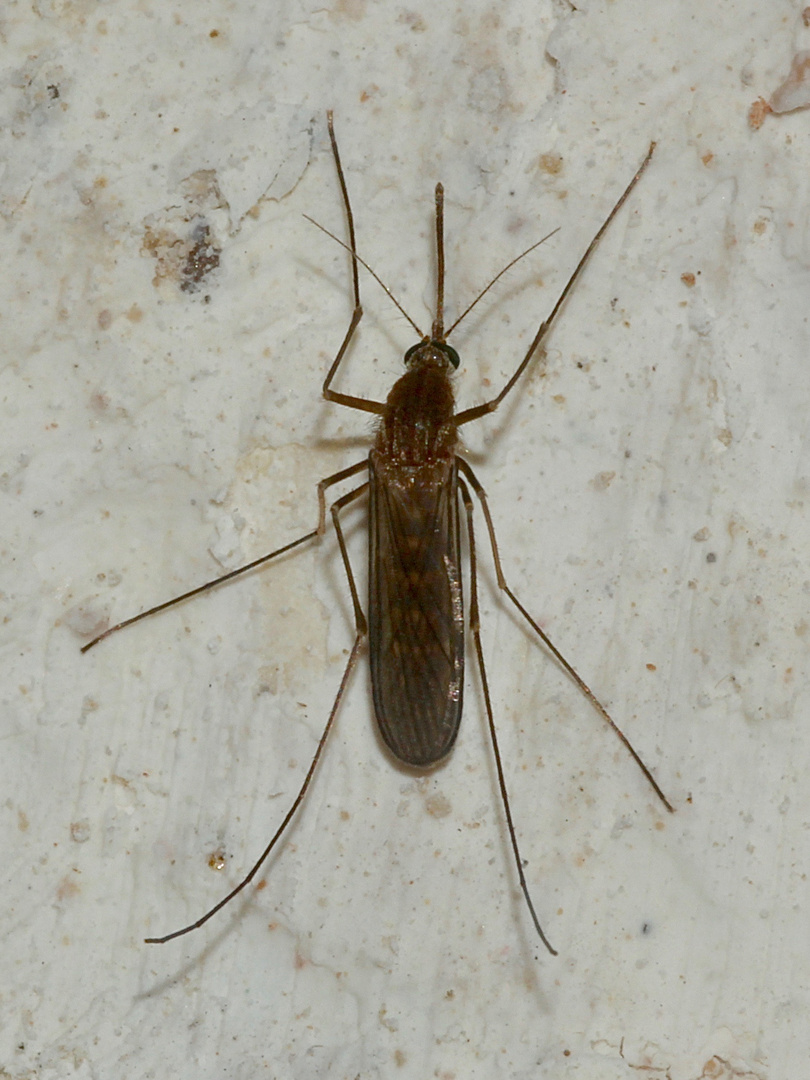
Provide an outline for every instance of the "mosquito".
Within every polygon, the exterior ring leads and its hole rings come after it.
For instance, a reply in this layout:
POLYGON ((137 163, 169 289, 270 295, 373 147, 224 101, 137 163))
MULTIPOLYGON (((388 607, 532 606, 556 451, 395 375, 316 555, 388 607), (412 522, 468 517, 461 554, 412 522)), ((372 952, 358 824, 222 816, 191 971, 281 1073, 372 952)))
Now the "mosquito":
POLYGON ((508 586, 502 566, 492 517, 484 488, 459 452, 459 428, 494 412, 515 387, 538 352, 588 259, 647 168, 656 145, 652 143, 642 163, 583 254, 549 314, 540 325, 520 364, 498 395, 484 403, 455 412, 452 376, 461 359, 447 339, 503 274, 548 238, 539 241, 505 266, 447 330, 444 324, 444 190, 440 182, 435 189, 437 284, 435 314, 429 335, 421 330, 386 285, 357 253, 354 219, 331 114, 327 112, 327 126, 348 229, 348 244, 313 222, 350 253, 354 307, 349 326, 323 383, 322 396, 329 402, 376 416, 377 436, 368 457, 321 480, 317 485, 318 521, 316 529, 247 564, 113 626, 82 647, 84 653, 114 633, 264 565, 295 548, 323 537, 327 522, 326 490, 365 472, 367 479, 329 505, 353 605, 355 637, 329 716, 302 784, 283 821, 250 871, 231 892, 194 923, 146 943, 163 944, 201 927, 252 882, 302 803, 321 758, 352 673, 364 648, 368 645, 374 713, 381 736, 394 758, 408 766, 428 771, 448 756, 457 738, 462 712, 465 659, 465 623, 462 578, 462 532, 466 529, 469 558, 470 604, 468 624, 479 671, 500 796, 519 882, 537 935, 551 955, 558 955, 542 928, 526 881, 502 763, 481 640, 473 493, 484 515, 498 586, 540 641, 619 738, 668 812, 674 809, 644 762, 596 696, 508 586), (405 371, 382 403, 331 388, 362 318, 359 278, 361 265, 372 275, 420 338, 404 355, 405 371), (341 524, 341 512, 365 496, 368 500, 369 583, 368 620, 361 604, 341 524))

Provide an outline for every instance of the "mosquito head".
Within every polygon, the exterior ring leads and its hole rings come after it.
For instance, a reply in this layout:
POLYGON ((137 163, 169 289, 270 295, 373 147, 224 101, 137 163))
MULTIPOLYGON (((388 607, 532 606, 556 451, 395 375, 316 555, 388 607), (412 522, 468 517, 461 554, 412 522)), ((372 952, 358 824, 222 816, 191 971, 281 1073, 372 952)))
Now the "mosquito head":
POLYGON ((426 338, 408 349, 404 356, 404 362, 407 368, 411 369, 429 366, 437 367, 446 370, 449 364, 454 370, 460 366, 460 358, 455 349, 442 340, 426 338))

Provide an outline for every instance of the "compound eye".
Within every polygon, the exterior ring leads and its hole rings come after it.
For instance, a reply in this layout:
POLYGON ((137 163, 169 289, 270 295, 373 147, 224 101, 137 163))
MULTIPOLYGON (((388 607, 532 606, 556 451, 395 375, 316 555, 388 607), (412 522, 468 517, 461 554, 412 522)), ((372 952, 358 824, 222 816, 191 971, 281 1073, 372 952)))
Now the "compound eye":
POLYGON ((429 339, 425 339, 409 348, 404 355, 403 361, 406 366, 411 362, 417 353, 427 346, 431 347, 437 351, 442 353, 456 370, 460 365, 460 358, 456 350, 444 342, 429 339))
POLYGON ((451 346, 445 343, 438 343, 437 348, 445 354, 452 365, 456 369, 458 369, 460 365, 460 358, 456 350, 451 346))

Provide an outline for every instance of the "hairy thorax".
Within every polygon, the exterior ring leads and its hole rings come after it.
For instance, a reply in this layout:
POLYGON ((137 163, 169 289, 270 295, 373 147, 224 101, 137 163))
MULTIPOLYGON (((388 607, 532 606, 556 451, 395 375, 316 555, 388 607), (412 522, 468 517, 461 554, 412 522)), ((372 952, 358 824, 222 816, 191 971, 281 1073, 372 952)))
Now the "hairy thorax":
POLYGON ((397 381, 388 396, 375 443, 376 457, 392 467, 416 467, 444 463, 454 457, 458 439, 456 427, 453 421, 454 399, 449 375, 444 364, 423 363, 413 367, 397 381))

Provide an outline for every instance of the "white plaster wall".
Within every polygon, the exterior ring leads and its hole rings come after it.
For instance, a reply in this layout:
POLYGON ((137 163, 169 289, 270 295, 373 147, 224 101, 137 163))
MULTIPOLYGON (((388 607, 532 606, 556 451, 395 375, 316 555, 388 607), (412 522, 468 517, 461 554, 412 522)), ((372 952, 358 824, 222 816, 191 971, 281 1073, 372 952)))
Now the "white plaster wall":
MULTIPOLYGON (((752 103, 774 92, 809 39, 798 2, 744 0, 504 0, 461 4, 205 2, 194 5, 47 0, 3 9, 0 334, 2 338, 2 801, 8 883, 3 891, 0 1075, 13 1078, 505 1078, 745 1077, 796 1080, 808 1060, 808 614, 810 111, 749 120, 752 103), (394 769, 373 737, 366 662, 358 667, 313 791, 258 889, 196 934, 159 948, 141 942, 203 914, 251 865, 293 798, 330 707, 352 639, 351 609, 332 532, 321 546, 78 654, 92 632, 261 554, 314 527, 316 480, 364 456, 370 427, 363 415, 324 404, 319 386, 350 318, 347 257, 301 217, 304 212, 345 235, 323 114, 333 108, 363 253, 420 324, 429 322, 433 284, 432 185, 447 188, 448 311, 458 311, 513 256, 557 225, 561 231, 506 278, 456 335, 459 402, 472 405, 504 384, 580 254, 654 138, 660 143, 648 172, 598 250, 536 364, 504 411, 466 431, 473 465, 490 493, 508 580, 624 727, 678 808, 667 817, 611 733, 499 601, 481 527, 485 648, 527 876, 557 960, 538 945, 517 887, 484 734, 479 680, 470 669, 463 732, 448 765, 422 781, 394 769), (179 288, 177 253, 198 215, 221 248, 220 265, 194 293, 179 288)), ((369 278, 363 279, 366 320, 340 386, 383 397, 414 335, 369 278)), ((362 513, 351 541, 363 577, 362 513)))

